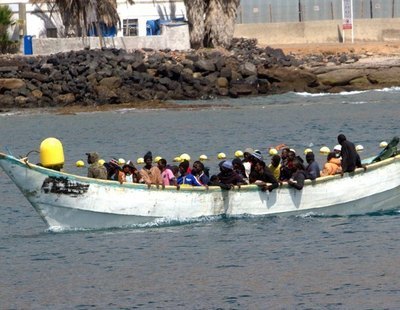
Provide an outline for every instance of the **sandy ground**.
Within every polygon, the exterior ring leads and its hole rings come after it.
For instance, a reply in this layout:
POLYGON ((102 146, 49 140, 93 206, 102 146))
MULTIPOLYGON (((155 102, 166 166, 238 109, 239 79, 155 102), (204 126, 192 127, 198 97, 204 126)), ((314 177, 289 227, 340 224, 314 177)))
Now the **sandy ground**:
POLYGON ((270 47, 277 48, 281 48, 285 54, 291 54, 297 56, 305 56, 314 54, 323 54, 325 55, 341 53, 366 54, 370 56, 393 57, 400 57, 400 42, 357 42, 355 43, 336 43, 314 44, 304 44, 282 45, 273 45, 270 47))

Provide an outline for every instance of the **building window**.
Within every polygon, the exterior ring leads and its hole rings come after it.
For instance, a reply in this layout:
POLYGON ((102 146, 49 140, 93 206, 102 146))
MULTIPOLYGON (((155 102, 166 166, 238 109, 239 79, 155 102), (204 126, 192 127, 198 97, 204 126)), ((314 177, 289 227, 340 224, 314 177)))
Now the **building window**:
POLYGON ((57 32, 57 28, 47 28, 46 30, 46 34, 47 38, 56 38, 58 37, 57 32))
POLYGON ((138 19, 124 19, 123 22, 123 36, 138 36, 138 19))

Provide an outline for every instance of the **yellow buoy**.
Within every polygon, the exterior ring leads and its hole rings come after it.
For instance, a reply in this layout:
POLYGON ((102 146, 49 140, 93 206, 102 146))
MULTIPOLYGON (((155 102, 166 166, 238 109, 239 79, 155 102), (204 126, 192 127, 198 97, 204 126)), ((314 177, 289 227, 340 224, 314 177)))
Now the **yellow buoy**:
POLYGON ((278 151, 274 148, 270 148, 269 151, 269 155, 272 156, 279 154, 278 153, 278 151))
POLYGON ((226 154, 222 152, 220 152, 219 154, 218 152, 217 158, 220 159, 226 159, 226 154))
POLYGON ((234 153, 235 157, 240 158, 244 156, 243 152, 240 150, 238 150, 234 153))
POLYGON ((121 166, 125 164, 126 163, 124 159, 123 158, 119 158, 118 160, 118 164, 121 166))
POLYGON ((207 156, 203 154, 204 155, 200 155, 199 158, 199 160, 204 161, 204 160, 208 160, 208 157, 207 156))
POLYGON ((362 152, 364 149, 365 148, 361 145, 357 145, 356 147, 356 151, 358 152, 362 152))
POLYGON ((311 148, 308 148, 304 150, 304 154, 306 155, 308 153, 313 152, 311 148))
POLYGON ((104 165, 105 161, 104 159, 99 159, 98 162, 98 164, 103 165, 104 165))
POLYGON ((141 157, 137 159, 137 164, 144 164, 144 159, 145 158, 141 157))
POLYGON ((154 163, 158 163, 160 160, 161 159, 163 158, 160 156, 156 156, 154 159, 154 163))
POLYGON ((383 148, 387 147, 388 143, 386 141, 382 141, 379 145, 382 149, 383 148))
POLYGON ((52 137, 51 137, 42 141, 40 147, 40 162, 42 166, 50 168, 50 167, 63 166, 64 162, 64 155, 62 143, 57 139, 52 137))
POLYGON ((182 160, 180 156, 176 157, 173 159, 173 162, 182 162, 182 160))
POLYGON ((321 154, 325 154, 326 155, 330 153, 330 149, 326 146, 324 146, 320 148, 320 152, 321 154))
POLYGON ((186 161, 190 161, 191 158, 189 157, 191 156, 185 153, 184 153, 180 155, 181 161, 188 160, 186 161))
POLYGON ((84 161, 80 160, 79 159, 76 163, 76 167, 84 167, 85 165, 84 161))

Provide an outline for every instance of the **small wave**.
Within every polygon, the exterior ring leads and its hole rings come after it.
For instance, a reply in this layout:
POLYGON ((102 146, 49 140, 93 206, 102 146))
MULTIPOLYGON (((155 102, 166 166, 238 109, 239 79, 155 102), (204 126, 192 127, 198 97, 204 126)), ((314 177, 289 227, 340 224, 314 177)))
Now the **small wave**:
POLYGON ((356 95, 368 92, 370 91, 348 91, 350 92, 342 91, 344 92, 334 93, 311 93, 303 92, 293 93, 302 97, 318 97, 335 96, 349 96, 356 95))
POLYGON ((367 104, 367 102, 365 101, 361 101, 347 102, 343 101, 342 103, 344 104, 357 105, 367 104))
POLYGON ((45 230, 46 232, 55 233, 83 232, 92 231, 105 231, 125 229, 148 228, 153 228, 171 226, 176 226, 197 223, 207 223, 219 221, 225 217, 221 216, 203 216, 205 217, 181 219, 171 218, 161 218, 147 223, 127 225, 123 226, 106 228, 75 228, 64 226, 51 226, 45 230))

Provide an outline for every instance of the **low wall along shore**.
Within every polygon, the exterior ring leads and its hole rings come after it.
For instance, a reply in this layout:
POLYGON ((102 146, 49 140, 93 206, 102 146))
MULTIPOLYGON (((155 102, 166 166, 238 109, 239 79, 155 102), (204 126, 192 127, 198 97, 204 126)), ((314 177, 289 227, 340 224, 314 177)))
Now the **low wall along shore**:
MULTIPOLYGON (((343 34, 342 25, 342 20, 328 20, 324 21, 316 21, 293 23, 273 23, 251 24, 236 24, 234 37, 253 38, 257 39, 260 44, 272 45, 293 44, 322 43, 334 43, 343 42, 343 36, 346 43, 351 41, 351 30, 347 30, 343 34)), ((400 41, 400 18, 395 18, 391 19, 358 19, 354 20, 354 41, 360 42, 379 41, 400 41)))
POLYGON ((103 38, 102 45, 101 47, 99 37, 73 38, 32 38, 32 49, 33 55, 48 55, 63 52, 84 50, 85 49, 98 49, 102 47, 129 50, 127 51, 144 48, 155 49, 159 49, 186 50, 190 48, 190 44, 188 27, 185 23, 184 25, 163 25, 162 34, 154 36, 116 37, 111 37, 103 38))

